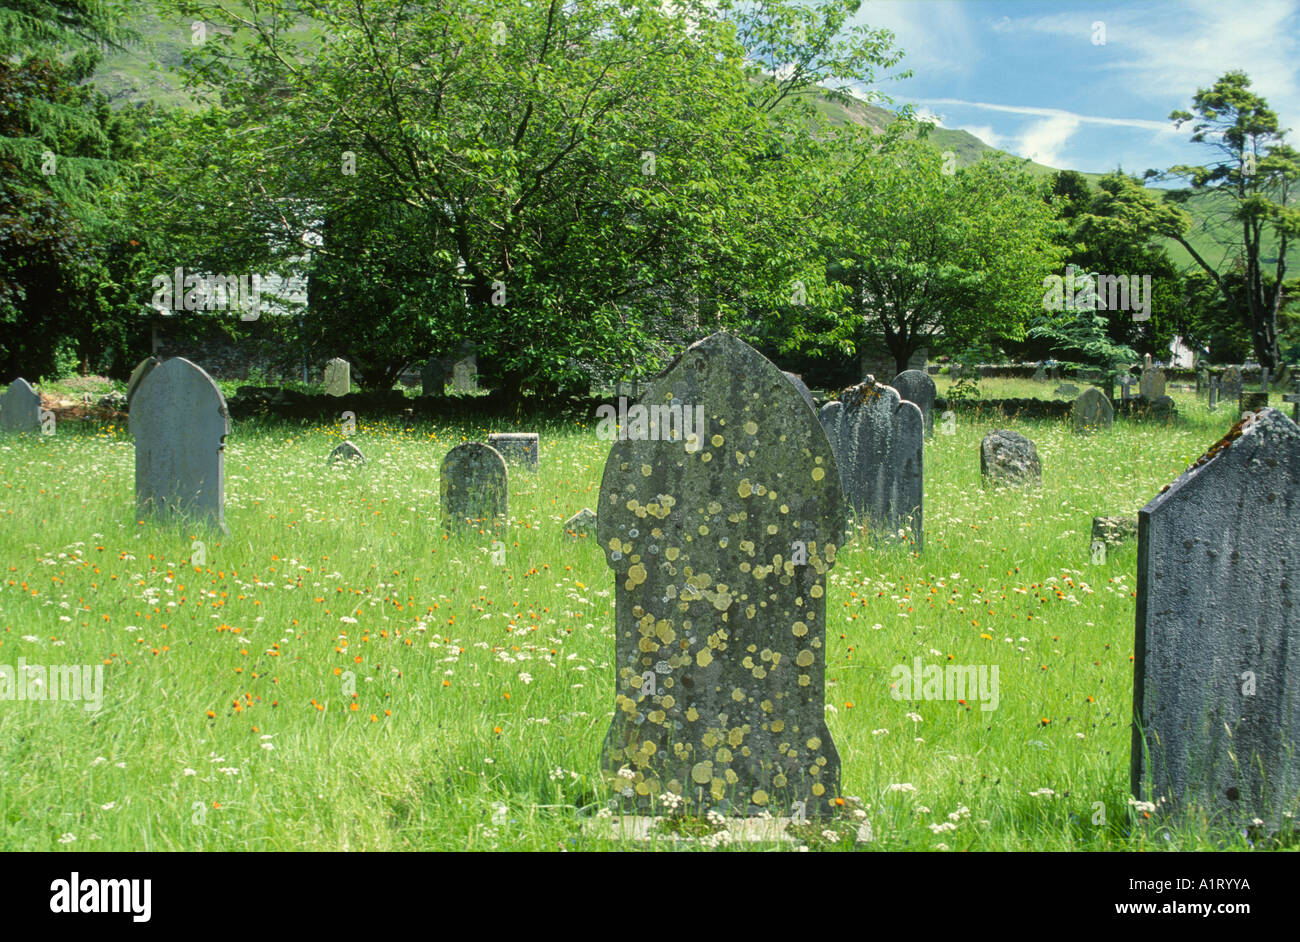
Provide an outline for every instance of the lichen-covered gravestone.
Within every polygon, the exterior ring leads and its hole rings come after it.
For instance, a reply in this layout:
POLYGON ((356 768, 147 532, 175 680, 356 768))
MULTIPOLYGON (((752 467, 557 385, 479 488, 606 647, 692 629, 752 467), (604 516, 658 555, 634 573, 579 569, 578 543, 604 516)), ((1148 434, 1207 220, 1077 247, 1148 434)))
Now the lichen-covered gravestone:
POLYGON ((986 483, 1013 486, 1036 485, 1041 483, 1041 466, 1034 441, 1011 430, 995 430, 984 437, 981 444, 981 474, 986 483))
POLYGON ((934 432, 933 421, 933 409, 937 391, 934 381, 927 372, 920 370, 907 370, 898 374, 891 384, 903 400, 916 404, 922 413, 926 437, 932 437, 934 432))
POLYGON ((923 472, 924 420, 917 404, 902 400, 896 389, 869 380, 843 391, 840 399, 826 403, 817 414, 834 451, 849 508, 858 526, 865 525, 878 532, 893 534, 910 525, 917 553, 923 550, 923 472))
POLYGON ((1104 395, 1097 388, 1088 388, 1073 401, 1071 413, 1074 431, 1089 431, 1100 428, 1112 427, 1114 414, 1113 407, 1104 395))
POLYGON ((500 453, 488 445, 476 441, 456 446, 447 453, 440 468, 440 483, 441 505, 445 524, 449 529, 470 526, 492 525, 497 519, 508 515, 508 476, 505 462, 500 453))
POLYGON ((810 408, 816 410, 816 405, 815 400, 811 392, 798 374, 782 371, 784 376, 791 382, 800 393, 801 396, 810 408))
POLYGON ((333 449, 328 456, 327 463, 333 466, 337 461, 354 462, 364 464, 366 460, 364 455, 358 447, 349 440, 345 440, 333 449))
POLYGON ((150 356, 139 363, 133 371, 128 381, 126 393, 127 397, 128 409, 136 391, 145 377, 162 362, 157 356, 150 356))
POLYGON ((698 445, 668 440, 627 440, 614 443, 602 480, 598 511, 598 539, 615 574, 616 677, 614 718, 605 741, 602 767, 629 810, 661 809, 660 795, 676 794, 697 812, 709 807, 746 815, 824 815, 839 791, 839 757, 824 720, 826 581, 844 528, 844 502, 834 455, 816 417, 777 367, 729 333, 717 333, 689 347, 667 371, 649 382, 640 401, 703 406, 707 424, 698 445))
POLYGON ((137 510, 142 517, 149 513, 164 517, 181 516, 202 519, 225 531, 224 508, 224 447, 231 427, 225 399, 210 375, 186 359, 177 357, 167 360, 150 371, 139 384, 130 405, 129 426, 135 445, 135 475, 137 510))
POLYGON ((453 367, 453 387, 456 392, 473 392, 477 390, 477 355, 472 353, 454 362, 453 367))
POLYGON ((10 384, 5 393, 0 399, 0 430, 9 433, 41 432, 41 398, 26 380, 20 377, 10 384))
POLYGON ((1133 736, 1131 782, 1134 795, 1175 813, 1194 805, 1205 814, 1238 824, 1260 817, 1270 830, 1293 825, 1300 789, 1300 605, 1295 581, 1300 570, 1300 427, 1276 409, 1266 409, 1240 424, 1139 512, 1133 736))
POLYGON ((324 384, 326 394, 334 396, 343 396, 349 394, 351 386, 349 362, 340 358, 336 358, 327 362, 324 373, 324 384))
POLYGON ((488 436, 488 444, 497 450, 508 464, 520 465, 531 470, 537 470, 539 466, 539 433, 493 433, 488 436))
POLYGON ((1243 380, 1241 370, 1235 366, 1230 366, 1223 371, 1219 380, 1219 400, 1239 401, 1243 387, 1243 380))
POLYGON ((1150 358, 1148 354, 1147 360, 1148 362, 1141 373, 1139 389, 1141 396, 1147 400, 1154 401, 1166 396, 1166 378, 1163 372, 1150 366, 1150 358))

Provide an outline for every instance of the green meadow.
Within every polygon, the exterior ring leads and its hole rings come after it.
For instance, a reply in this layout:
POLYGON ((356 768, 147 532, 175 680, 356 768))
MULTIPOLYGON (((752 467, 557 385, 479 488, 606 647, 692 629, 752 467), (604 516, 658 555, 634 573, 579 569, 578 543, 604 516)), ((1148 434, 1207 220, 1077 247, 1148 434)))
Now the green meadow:
MULTIPOLYGON (((102 665, 101 703, 0 700, 0 850, 594 850, 639 847, 693 849, 691 822, 664 823, 646 843, 616 839, 602 824, 611 789, 600 777, 600 750, 613 708, 613 575, 594 539, 569 539, 560 523, 584 506, 595 508, 608 446, 587 423, 478 427, 359 418, 352 439, 369 457, 366 466, 327 466, 325 457, 343 436, 337 425, 235 422, 226 450, 227 535, 139 521, 134 514, 132 440, 123 426, 63 421, 54 435, 0 438, 0 665, 102 665), (511 429, 541 432, 541 471, 511 470, 509 526, 500 534, 447 539, 439 523, 439 461, 454 444, 511 429)), ((853 542, 840 553, 828 580, 827 720, 841 758, 846 821, 797 829, 797 840, 754 846, 819 850, 1072 850, 1249 849, 1248 836, 1186 821, 1172 829, 1149 820, 1128 798, 1137 546, 1128 543, 1095 560, 1089 544, 1091 517, 1135 512, 1205 452, 1237 418, 1226 407, 1213 414, 1190 392, 1171 389, 1181 415, 1170 423, 1125 422, 1085 437, 1062 421, 976 420, 964 413, 925 447, 925 554, 896 543, 853 542), (897 699, 890 693, 896 666, 978 664, 999 671, 999 702, 897 699), (1022 492, 981 486, 978 443, 994 427, 1015 429, 1036 441, 1043 468, 1043 487, 1022 492)), ((1020 393, 1015 384, 981 381, 984 396, 1020 393)))

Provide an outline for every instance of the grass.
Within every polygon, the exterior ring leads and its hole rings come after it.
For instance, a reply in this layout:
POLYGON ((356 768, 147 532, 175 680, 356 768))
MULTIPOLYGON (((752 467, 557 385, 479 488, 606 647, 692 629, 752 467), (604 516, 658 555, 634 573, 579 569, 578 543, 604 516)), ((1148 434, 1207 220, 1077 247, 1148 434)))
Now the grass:
MULTIPOLYGON (((0 663, 103 665, 103 701, 98 713, 73 702, 0 701, 0 850, 615 849, 630 846, 583 826, 610 795, 599 775, 599 753, 613 705, 612 574, 594 540, 566 540, 559 523, 596 500, 608 444, 580 424, 541 426, 541 472, 512 472, 505 566, 492 565, 490 538, 446 540, 438 524, 438 464, 453 444, 508 429, 360 420, 353 438, 370 459, 366 467, 326 466, 325 457, 341 437, 337 426, 236 423, 226 451, 228 536, 138 522, 133 513, 133 445, 124 427, 62 422, 55 436, 0 439, 0 663)), ((963 420, 926 447, 926 554, 917 558, 898 545, 850 545, 828 581, 827 719, 842 760, 842 791, 860 801, 873 840, 856 843, 857 825, 803 830, 793 847, 910 850, 1248 848, 1245 836, 1192 825, 1160 830, 1137 817, 1128 800, 1136 549, 1128 544, 1094 566, 1089 548, 1091 516, 1134 513, 1220 437, 1236 416, 1207 413, 1189 392, 1172 391, 1183 416, 1171 425, 1122 422, 1084 439, 1060 422, 998 421, 1036 440, 1045 473, 1041 490, 985 490, 978 471, 978 442, 995 424, 963 420), (924 663, 998 666, 999 707, 891 698, 891 671, 920 655, 924 663)), ((699 847, 665 830, 659 847, 699 847)), ((984 380, 984 395, 1007 395, 1003 381, 984 380)))

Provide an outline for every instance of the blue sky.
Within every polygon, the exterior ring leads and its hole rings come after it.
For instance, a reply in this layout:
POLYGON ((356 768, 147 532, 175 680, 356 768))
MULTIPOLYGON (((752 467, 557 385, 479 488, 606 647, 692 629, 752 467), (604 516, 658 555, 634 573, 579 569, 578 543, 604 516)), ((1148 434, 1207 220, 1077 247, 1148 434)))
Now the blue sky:
POLYGON ((1242 68, 1278 115, 1282 126, 1294 129, 1287 141, 1300 148, 1300 0, 1145 0, 1123 3, 1084 3, 1035 0, 988 2, 981 0, 865 0, 855 22, 892 29, 914 78, 877 83, 877 89, 952 128, 965 129, 997 148, 1056 167, 1101 172, 1121 166, 1130 173, 1211 159, 1208 147, 1191 144, 1189 125, 1176 132, 1167 117, 1173 109, 1190 110, 1192 95, 1230 69, 1242 68), (1104 44, 1094 43, 1097 23, 1104 24, 1104 44))

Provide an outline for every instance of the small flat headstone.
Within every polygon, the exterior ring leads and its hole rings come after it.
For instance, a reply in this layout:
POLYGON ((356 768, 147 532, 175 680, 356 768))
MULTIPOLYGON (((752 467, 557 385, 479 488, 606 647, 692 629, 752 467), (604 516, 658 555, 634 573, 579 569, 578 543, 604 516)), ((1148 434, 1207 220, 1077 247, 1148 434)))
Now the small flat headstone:
POLYGON ((1067 383, 1061 383, 1054 391, 1054 395, 1073 398, 1079 395, 1079 389, 1075 385, 1067 383))
POLYGON ((981 444, 981 474, 985 482, 998 485, 1015 486, 1038 485, 1041 481, 1041 465, 1034 442, 1021 434, 1008 430, 995 430, 985 436, 981 444))
POLYGON ((456 446, 447 453, 440 468, 440 483, 441 505, 445 525, 449 528, 490 525, 508 514, 508 476, 505 462, 500 453, 490 446, 479 442, 469 442, 456 446))
POLYGON ((563 522, 563 528, 566 534, 572 538, 586 537, 596 530, 597 517, 595 512, 588 508, 584 508, 563 522))
POLYGON ((800 375, 785 371, 782 371, 783 375, 791 382, 800 393, 801 396, 810 408, 816 410, 816 405, 815 400, 811 392, 803 381, 800 375))
POLYGON ((350 441, 344 441, 335 447, 328 456, 327 463, 331 465, 341 460, 351 462, 365 463, 366 459, 364 455, 356 445, 350 441))
POLYGON ((324 373, 324 384, 326 394, 334 396, 343 396, 348 394, 351 388, 350 365, 348 361, 340 358, 335 358, 327 362, 324 373))
POLYGON ((224 397, 210 375, 188 360, 178 357, 164 361, 147 374, 136 389, 129 415, 129 427, 135 443, 135 477, 138 515, 197 517, 225 531, 224 510, 224 447, 231 426, 224 397))
POLYGON ((26 380, 20 377, 10 384, 5 393, 0 399, 0 429, 7 433, 41 433, 41 398, 26 380))
POLYGON ((911 527, 916 552, 923 551, 923 468, 924 422, 918 405, 902 400, 896 389, 870 380, 844 390, 839 399, 824 404, 818 415, 835 454, 846 498, 856 526, 867 526, 875 532, 895 536, 900 529, 911 527))
POLYGON ((922 413, 926 437, 933 437, 934 431, 933 409, 937 392, 936 385, 927 372, 919 370, 907 370, 898 374, 890 384, 896 389, 903 400, 916 404, 922 413))
POLYGON ((1114 414, 1112 405, 1100 391, 1094 388, 1088 388, 1074 400, 1071 412, 1074 431, 1087 431, 1112 427, 1114 414))
POLYGON ((128 381, 126 394, 128 408, 136 390, 145 377, 162 362, 157 356, 150 356, 139 363, 133 371, 128 381))
POLYGON ((539 433, 493 433, 488 436, 488 444, 497 450, 508 464, 517 465, 533 470, 539 468, 539 433))
POLYGON ((1266 408, 1242 421, 1139 512, 1131 787, 1135 797, 1155 803, 1158 813, 1197 809, 1194 814, 1238 826, 1259 817, 1270 831, 1294 827, 1293 814, 1300 799, 1300 676, 1300 609, 1295 600, 1295 580, 1300 568, 1300 427, 1276 409, 1266 408))

